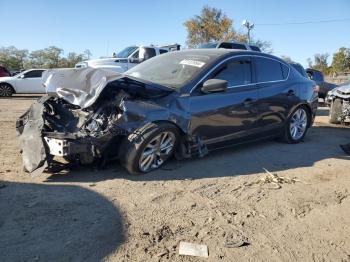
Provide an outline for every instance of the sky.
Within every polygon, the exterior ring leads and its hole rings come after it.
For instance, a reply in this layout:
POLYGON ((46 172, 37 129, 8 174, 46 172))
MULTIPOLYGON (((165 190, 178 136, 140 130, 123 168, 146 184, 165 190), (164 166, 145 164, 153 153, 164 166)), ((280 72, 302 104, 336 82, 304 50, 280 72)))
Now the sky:
POLYGON ((73 51, 79 53, 87 49, 91 51, 94 58, 111 55, 129 45, 140 44, 147 45, 151 44, 158 45, 173 43, 186 44, 187 33, 183 23, 194 16, 199 14, 203 6, 207 5, 221 9, 229 18, 233 19, 233 27, 240 32, 246 32, 241 20, 246 19, 256 24, 252 32, 254 38, 268 41, 272 43, 273 54, 278 56, 285 55, 306 66, 307 59, 317 53, 327 53, 331 55, 341 47, 350 47, 350 20, 339 22, 296 24, 285 24, 294 23, 340 19, 350 19, 350 0, 274 0, 251 0, 247 1, 239 0, 191 0, 179 0, 173 1, 149 0, 145 1, 137 0, 129 1, 97 0, 43 0, 29 1, 25 0, 7 1, 3 0, 1 4, 1 16, 0 47, 13 46, 31 51, 44 48, 53 45, 63 48, 66 54, 73 51), (285 25, 262 25, 276 23, 285 25))

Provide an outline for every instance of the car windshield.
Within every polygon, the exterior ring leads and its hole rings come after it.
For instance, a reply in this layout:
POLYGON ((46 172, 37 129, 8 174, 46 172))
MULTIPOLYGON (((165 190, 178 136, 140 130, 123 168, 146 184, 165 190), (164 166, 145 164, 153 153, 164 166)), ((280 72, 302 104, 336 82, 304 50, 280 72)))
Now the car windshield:
POLYGON ((217 44, 218 43, 205 43, 207 44, 202 44, 197 47, 199 48, 216 48, 217 44))
POLYGON ((155 57, 140 64, 127 71, 125 74, 129 76, 145 80, 157 84, 176 89, 180 88, 196 77, 201 71, 214 57, 205 54, 205 53, 178 51, 180 52, 174 52, 155 57))
POLYGON ((121 51, 117 54, 117 58, 126 58, 130 56, 138 47, 136 46, 130 46, 128 47, 127 47, 121 51))

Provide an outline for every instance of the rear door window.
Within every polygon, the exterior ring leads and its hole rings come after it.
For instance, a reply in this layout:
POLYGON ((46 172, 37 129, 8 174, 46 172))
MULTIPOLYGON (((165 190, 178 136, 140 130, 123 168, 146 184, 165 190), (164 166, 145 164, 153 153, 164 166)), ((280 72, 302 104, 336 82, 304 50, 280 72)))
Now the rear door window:
POLYGON ((255 58, 255 62, 256 74, 257 82, 262 82, 277 81, 286 79, 287 75, 289 71, 289 68, 285 66, 281 63, 275 60, 274 60, 267 58, 257 57, 255 58))
POLYGON ((228 81, 228 87, 232 87, 237 86, 251 84, 252 82, 252 78, 251 61, 248 57, 247 59, 243 59, 235 60, 228 62, 214 73, 211 78, 224 80, 228 81))
POLYGON ((149 59, 157 55, 156 54, 156 53, 154 48, 145 48, 144 59, 145 60, 149 59))

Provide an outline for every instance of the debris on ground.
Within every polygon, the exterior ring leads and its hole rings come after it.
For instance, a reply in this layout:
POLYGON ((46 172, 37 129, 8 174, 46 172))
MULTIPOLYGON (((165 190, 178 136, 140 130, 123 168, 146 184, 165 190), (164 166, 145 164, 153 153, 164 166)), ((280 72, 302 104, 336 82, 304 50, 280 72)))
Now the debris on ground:
POLYGON ((228 248, 236 248, 249 245, 251 244, 248 241, 244 240, 238 240, 236 241, 225 242, 224 246, 228 248))
POLYGON ((207 245, 193 244, 194 243, 182 242, 181 240, 179 250, 179 255, 185 255, 201 257, 206 257, 206 259, 209 255, 208 254, 208 249, 207 245))
POLYGON ((272 186, 268 188, 270 189, 279 189, 282 187, 281 184, 293 184, 297 182, 300 182, 306 184, 306 183, 296 178, 288 178, 280 176, 277 175, 279 174, 269 172, 267 169, 263 168, 263 169, 267 174, 267 176, 263 178, 260 178, 259 180, 244 184, 246 185, 244 186, 251 186, 256 185, 261 186, 267 184, 272 184, 272 186))

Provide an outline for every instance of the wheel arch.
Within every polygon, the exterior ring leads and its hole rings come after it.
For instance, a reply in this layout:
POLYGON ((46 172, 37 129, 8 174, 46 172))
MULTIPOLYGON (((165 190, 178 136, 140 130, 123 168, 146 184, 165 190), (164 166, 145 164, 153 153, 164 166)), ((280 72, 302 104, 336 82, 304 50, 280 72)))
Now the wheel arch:
POLYGON ((307 102, 303 102, 301 103, 300 103, 294 106, 290 111, 288 115, 288 118, 286 119, 289 119, 294 111, 299 107, 303 107, 306 108, 308 115, 309 113, 310 118, 311 118, 309 122, 309 126, 308 127, 312 126, 314 116, 313 118, 313 112, 311 107, 307 102))
POLYGON ((168 120, 156 120, 151 122, 157 124, 161 123, 165 123, 170 124, 174 126, 178 129, 180 135, 186 135, 186 133, 184 129, 180 127, 181 126, 176 123, 172 121, 168 120))
POLYGON ((3 84, 10 86, 13 92, 14 95, 16 92, 15 88, 13 87, 14 86, 7 82, 0 82, 0 85, 3 84))

